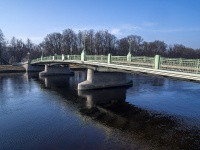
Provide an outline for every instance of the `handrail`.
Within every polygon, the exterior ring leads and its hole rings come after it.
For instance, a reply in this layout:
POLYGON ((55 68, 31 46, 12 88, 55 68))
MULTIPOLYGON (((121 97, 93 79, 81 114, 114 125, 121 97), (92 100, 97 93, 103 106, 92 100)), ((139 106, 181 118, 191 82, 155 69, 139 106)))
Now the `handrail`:
MULTIPOLYGON (((194 59, 174 58, 170 58, 160 57, 159 61, 158 59, 159 67, 156 69, 168 70, 180 72, 185 72, 190 73, 199 74, 200 70, 200 59, 194 59)), ((132 56, 129 62, 127 56, 111 56, 111 63, 114 64, 118 64, 130 66, 137 66, 147 68, 155 68, 155 63, 157 63, 157 61, 155 61, 155 57, 137 56, 132 56)), ((48 56, 35 59, 32 60, 31 63, 38 63, 46 61, 54 61, 58 60, 67 61, 69 60, 80 61, 82 60, 81 55, 58 55, 54 56, 48 56)), ((95 62, 108 63, 108 59, 109 59, 107 55, 87 55, 86 57, 86 61, 93 62, 95 62)))

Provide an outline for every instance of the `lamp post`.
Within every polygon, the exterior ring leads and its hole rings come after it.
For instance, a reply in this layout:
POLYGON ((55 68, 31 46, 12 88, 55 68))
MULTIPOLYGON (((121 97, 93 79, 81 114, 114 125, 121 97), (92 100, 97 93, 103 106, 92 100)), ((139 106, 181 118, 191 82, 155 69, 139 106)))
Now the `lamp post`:
POLYGON ((72 47, 70 47, 70 52, 72 56, 72 47))
POLYGON ((130 39, 128 40, 129 46, 129 52, 131 55, 131 50, 132 40, 130 39))
POLYGON ((28 51, 27 55, 27 59, 29 62, 30 53, 28 51))
POLYGON ((132 58, 131 49, 132 39, 130 39, 128 40, 129 46, 129 52, 127 56, 127 61, 130 62, 131 62, 131 56, 132 58))
POLYGON ((57 60, 57 53, 54 54, 55 60, 57 60))
POLYGON ((43 48, 41 46, 42 54, 42 58, 43 56, 43 48))
POLYGON ((83 41, 84 47, 84 51, 86 48, 86 36, 87 38, 86 33, 84 33, 83 41))
POLYGON ((83 42, 84 45, 83 50, 81 54, 81 61, 86 61, 86 32, 84 36, 83 39, 84 37, 83 41, 84 43, 83 42))
POLYGON ((95 47, 95 56, 97 53, 97 51, 95 47))

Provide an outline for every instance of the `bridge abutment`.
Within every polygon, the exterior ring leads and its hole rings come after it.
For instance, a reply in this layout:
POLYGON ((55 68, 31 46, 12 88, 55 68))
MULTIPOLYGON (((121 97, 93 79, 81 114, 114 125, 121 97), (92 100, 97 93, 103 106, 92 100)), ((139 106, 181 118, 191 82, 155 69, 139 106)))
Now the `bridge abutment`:
POLYGON ((69 75, 70 73, 70 75, 74 73, 72 71, 71 73, 69 66, 51 66, 45 65, 45 70, 39 73, 39 75, 43 76, 56 75, 69 75))
POLYGON ((23 63, 25 64, 21 65, 25 68, 26 72, 38 72, 44 70, 44 66, 39 66, 35 65, 37 66, 31 65, 29 61, 26 62, 23 63))
POLYGON ((132 81, 128 79, 126 74, 125 73, 113 72, 94 72, 94 70, 92 69, 88 69, 87 72, 87 80, 78 84, 78 90, 98 89, 102 88, 115 87, 120 86, 131 85, 132 83, 132 81))

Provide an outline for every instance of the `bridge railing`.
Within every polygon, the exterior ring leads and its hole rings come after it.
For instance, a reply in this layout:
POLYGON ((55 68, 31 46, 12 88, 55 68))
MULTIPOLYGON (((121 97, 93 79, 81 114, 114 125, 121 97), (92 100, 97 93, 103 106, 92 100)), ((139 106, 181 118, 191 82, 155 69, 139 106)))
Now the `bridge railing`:
MULTIPOLYGON (((125 65, 141 67, 157 69, 167 70, 183 72, 196 73, 194 74, 200 73, 200 59, 192 59, 174 58, 156 57, 136 56, 132 56, 129 60, 128 56, 112 56, 110 57, 106 55, 87 55, 86 58, 87 61, 99 62, 106 63, 118 64, 125 65), (158 58, 160 59, 155 59, 158 58)), ((38 58, 31 61, 31 63, 44 61, 47 60, 70 60, 74 60, 81 61, 81 55, 57 55, 55 56, 50 56, 38 58)))
POLYGON ((62 60, 62 55, 56 55, 55 57, 54 55, 54 60, 62 60))
POLYGON ((30 61, 32 62, 30 63, 39 62, 41 61, 41 58, 37 58, 30 61))
POLYGON ((125 56, 112 56, 112 62, 115 63, 121 64, 126 63, 127 63, 127 57, 125 56))
POLYGON ((129 61, 127 60, 127 56, 112 56, 112 63, 117 64, 121 64, 133 66, 143 67, 154 68, 154 62, 155 58, 153 57, 137 56, 139 57, 131 57, 131 61, 129 61))
POLYGON ((106 63, 108 60, 108 56, 104 55, 87 55, 87 61, 93 61, 98 62, 102 62, 106 63))
POLYGON ((150 68, 154 68, 155 62, 155 58, 153 57, 139 56, 137 57, 131 57, 131 65, 137 66, 150 68))
MULTIPOLYGON (((53 60, 54 57, 52 56, 46 56, 48 57, 43 57, 42 60, 53 60)), ((40 60, 41 62, 41 59, 40 60)))
POLYGON ((177 71, 186 72, 195 73, 199 73, 200 61, 199 59, 190 59, 176 58, 178 59, 174 58, 164 58, 162 57, 160 61, 160 69, 167 70, 177 71))
POLYGON ((81 60, 81 55, 64 55, 64 60, 81 60))

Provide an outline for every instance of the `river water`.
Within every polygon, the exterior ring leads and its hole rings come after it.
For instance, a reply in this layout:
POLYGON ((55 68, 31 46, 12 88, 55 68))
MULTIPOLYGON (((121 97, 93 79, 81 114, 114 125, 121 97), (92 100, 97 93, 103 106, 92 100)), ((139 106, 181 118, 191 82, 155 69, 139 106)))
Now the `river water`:
POLYGON ((99 90, 77 91, 77 84, 86 79, 86 73, 83 71, 76 71, 74 76, 61 76, 39 77, 38 73, 30 74, 23 73, 15 74, 0 74, 0 150, 41 150, 46 149, 50 150, 58 149, 81 150, 96 150, 109 149, 113 150, 130 149, 155 150, 176 149, 200 149, 200 83, 163 78, 138 75, 128 75, 133 81, 133 86, 103 89, 99 90))

